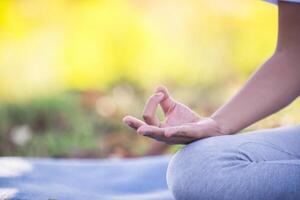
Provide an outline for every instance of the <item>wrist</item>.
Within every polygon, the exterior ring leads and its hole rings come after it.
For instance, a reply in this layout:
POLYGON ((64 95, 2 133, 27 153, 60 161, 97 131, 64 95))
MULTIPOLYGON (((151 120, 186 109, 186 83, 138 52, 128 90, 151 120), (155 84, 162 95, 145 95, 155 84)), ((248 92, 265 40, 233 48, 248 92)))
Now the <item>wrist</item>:
POLYGON ((215 115, 211 116, 210 118, 214 123, 217 128, 220 135, 226 135, 234 133, 235 131, 231 128, 226 125, 226 121, 225 123, 224 120, 221 120, 223 119, 215 115))
POLYGON ((201 124, 205 124, 207 126, 203 126, 201 127, 206 127, 207 130, 203 130, 203 132, 205 132, 207 136, 207 137, 218 136, 225 135, 221 128, 219 124, 216 120, 211 117, 205 117, 207 118, 203 118, 197 123, 201 124))

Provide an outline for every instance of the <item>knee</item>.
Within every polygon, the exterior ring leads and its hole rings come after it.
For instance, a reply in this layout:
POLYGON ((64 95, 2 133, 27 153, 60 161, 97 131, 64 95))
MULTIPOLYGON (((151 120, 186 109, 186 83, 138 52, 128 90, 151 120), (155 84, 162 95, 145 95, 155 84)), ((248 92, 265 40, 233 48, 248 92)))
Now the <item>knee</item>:
POLYGON ((221 173, 227 170, 225 168, 231 164, 234 157, 230 154, 235 152, 235 145, 231 143, 229 139, 225 136, 218 136, 197 141, 185 147, 174 155, 169 164, 167 174, 167 182, 169 188, 177 200, 189 199, 187 200, 199 199, 199 195, 203 199, 213 199, 214 195, 218 196, 218 188, 222 187, 221 182, 226 181, 226 173, 221 173))

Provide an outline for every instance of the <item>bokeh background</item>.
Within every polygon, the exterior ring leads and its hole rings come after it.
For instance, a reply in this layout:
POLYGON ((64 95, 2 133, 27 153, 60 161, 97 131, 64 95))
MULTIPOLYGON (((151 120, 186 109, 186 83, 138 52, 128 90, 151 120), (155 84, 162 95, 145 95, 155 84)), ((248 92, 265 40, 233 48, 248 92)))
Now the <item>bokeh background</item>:
MULTIPOLYGON (((166 85, 175 98, 191 107, 203 116, 208 116, 230 97, 242 84, 253 71, 273 53, 276 44, 277 16, 277 6, 257 0, 163 0, 1 0, 0 5, 0 156, 96 157, 100 158, 116 156, 121 157, 141 156, 146 154, 154 143, 149 139, 138 136, 121 122, 123 115, 130 114, 140 117, 144 103, 157 85, 166 85)), ((287 109, 248 128, 250 130, 294 124, 300 119, 299 111, 300 103, 295 103, 287 109)), ((163 153, 175 152, 180 146, 173 146, 163 153)), ((158 110, 158 115, 163 119, 162 112, 158 110)))

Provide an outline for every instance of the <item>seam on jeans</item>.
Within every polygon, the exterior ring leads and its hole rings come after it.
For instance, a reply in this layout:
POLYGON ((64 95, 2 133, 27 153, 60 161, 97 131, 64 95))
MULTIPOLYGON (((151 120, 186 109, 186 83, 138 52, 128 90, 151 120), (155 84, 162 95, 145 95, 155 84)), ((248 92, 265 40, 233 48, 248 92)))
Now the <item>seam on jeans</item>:
POLYGON ((240 144, 237 148, 237 150, 248 158, 249 158, 250 161, 253 162, 252 159, 251 160, 247 154, 246 156, 243 152, 239 151, 241 150, 240 148, 245 145, 250 144, 258 144, 263 146, 272 148, 281 152, 282 153, 283 153, 287 154, 296 158, 300 158, 300 156, 293 154, 289 152, 285 151, 281 149, 280 149, 273 144, 268 142, 264 143, 259 142, 255 142, 251 141, 252 142, 246 142, 242 144, 240 144))

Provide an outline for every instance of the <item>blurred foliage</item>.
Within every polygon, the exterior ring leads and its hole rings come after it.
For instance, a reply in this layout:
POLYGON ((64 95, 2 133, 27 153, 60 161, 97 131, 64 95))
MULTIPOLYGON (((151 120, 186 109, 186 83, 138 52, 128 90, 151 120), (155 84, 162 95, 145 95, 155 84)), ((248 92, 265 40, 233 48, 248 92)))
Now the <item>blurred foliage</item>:
MULTIPOLYGON (((121 119, 125 114, 130 113, 140 118, 144 103, 149 95, 149 93, 127 83, 123 83, 118 85, 114 85, 105 92, 96 90, 72 91, 54 94, 19 102, 4 102, 0 104, 0 156, 42 156, 87 158, 120 157, 133 157, 146 154, 151 147, 152 143, 151 139, 138 136, 134 131, 123 125, 121 119)), ((224 96, 224 92, 218 84, 215 88, 199 87, 192 90, 184 87, 171 87, 170 89, 174 98, 185 103, 203 116, 207 116, 213 112, 222 103, 219 96, 224 96)), ((250 127, 245 131, 271 127, 276 127, 291 124, 295 124, 300 118, 298 110, 300 106, 300 102, 298 102, 278 114, 267 119, 250 127)), ((182 146, 174 146, 166 152, 172 153, 182 146)), ((163 118, 161 110, 157 113, 162 120, 163 118)))
MULTIPOLYGON (((112 144, 110 140, 116 140, 112 136, 124 139, 120 119, 115 110, 109 110, 108 107, 114 105, 107 102, 100 102, 105 98, 99 92, 93 91, 87 92, 71 92, 33 99, 29 101, 18 103, 2 103, 0 106, 0 133, 0 155, 46 156, 69 157, 103 157, 115 153, 117 145, 121 141, 113 141, 117 144, 112 144), (109 116, 120 120, 112 120, 107 118, 109 116), (105 111, 98 106, 107 108, 105 111), (99 117, 100 113, 106 117, 99 117)), ((127 146, 122 144, 119 148, 125 148, 132 144, 135 140, 129 141, 130 136, 128 134, 122 142, 127 142, 127 146)), ((123 151, 121 154, 127 152, 123 151)))
MULTIPOLYGON (((209 115, 236 91, 255 68, 272 54, 276 42, 277 14, 276 6, 261 1, 245 0, 228 0, 222 3, 218 0, 72 0, 2 0, 0 4, 0 143, 0 155, 79 157, 133 156, 145 153, 151 144, 150 140, 135 135, 133 131, 121 124, 121 117, 129 113, 140 117, 145 100, 151 93, 156 85, 163 84, 169 87, 174 97, 190 106, 203 116, 209 115)), ((296 104, 279 114, 249 128, 249 130, 265 127, 273 127, 295 123, 300 117, 296 110, 300 106, 296 104)), ((171 152, 175 151, 178 147, 174 147, 171 152)))

